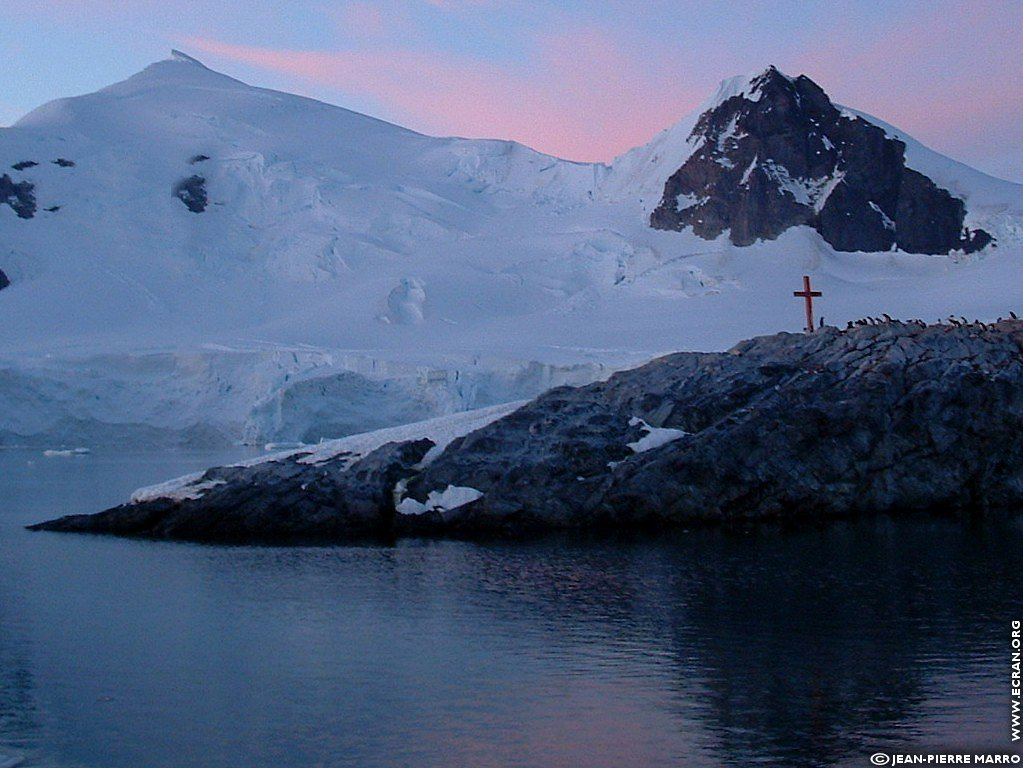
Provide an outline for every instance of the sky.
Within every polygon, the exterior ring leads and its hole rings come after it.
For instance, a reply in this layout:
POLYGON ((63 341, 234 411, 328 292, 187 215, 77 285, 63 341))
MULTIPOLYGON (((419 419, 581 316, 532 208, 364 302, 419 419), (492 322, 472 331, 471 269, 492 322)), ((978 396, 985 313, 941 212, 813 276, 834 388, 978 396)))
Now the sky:
POLYGON ((55 98, 89 92, 125 78, 179 48, 214 69, 252 84, 300 94, 359 111, 429 134, 514 139, 542 151, 576 161, 604 161, 645 142, 699 106, 725 77, 759 71, 771 63, 790 75, 807 74, 837 102, 883 118, 938 151, 999 177, 1023 183, 1023 0, 848 0, 829 2, 806 0, 561 0, 553 3, 518 0, 287 0, 205 0, 0 0, 0 58, 4 64, 0 125, 9 125, 33 108, 55 98))

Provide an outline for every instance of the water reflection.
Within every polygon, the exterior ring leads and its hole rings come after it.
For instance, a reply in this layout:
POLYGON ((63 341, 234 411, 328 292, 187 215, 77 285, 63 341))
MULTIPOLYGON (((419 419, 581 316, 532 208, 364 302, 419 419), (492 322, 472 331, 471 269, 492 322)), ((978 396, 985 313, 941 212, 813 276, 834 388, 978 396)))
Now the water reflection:
MULTIPOLYGON (((0 764, 13 758, 14 754, 23 754, 36 748, 39 734, 38 712, 34 694, 34 681, 31 673, 27 649, 22 641, 25 635, 19 631, 23 624, 23 616, 14 596, 10 595, 5 588, 6 582, 0 585, 0 764)), ((11 572, 3 568, 4 573, 10 578, 11 572)), ((0 566, 4 560, 0 554, 0 566)))
MULTIPOLYGON (((955 698, 941 701, 941 680, 962 670, 985 669, 989 686, 997 676, 1005 629, 1022 593, 1023 539, 1018 523, 969 524, 928 519, 842 523, 817 531, 738 534, 704 531, 672 536, 588 540, 564 536, 526 544, 404 543, 393 549, 248 550, 233 562, 211 556, 208 582, 237 589, 225 602, 238 605, 258 599, 247 584, 274 582, 274 602, 306 629, 336 634, 349 620, 363 626, 384 619, 391 629, 386 648, 402 657, 376 660, 392 677, 419 675, 420 694, 458 699, 453 708, 470 707, 465 689, 477 691, 481 713, 472 722, 485 734, 513 716, 525 729, 516 738, 519 752, 569 764, 583 755, 563 752, 566 730, 545 727, 570 715, 574 745, 609 742, 585 759, 610 766, 607 750, 622 739, 634 750, 645 742, 652 765, 669 754, 686 755, 691 764, 746 766, 754 762, 788 766, 833 764, 883 746, 921 744, 928 727, 919 720, 958 706, 955 698), (331 594, 330 606, 307 597, 331 594), (640 706, 654 689, 655 708, 640 706), (515 687, 515 707, 502 699, 515 687), (651 735, 655 725, 672 733, 651 735)), ((990 711, 993 688, 966 691, 988 706, 967 710, 936 746, 1006 747, 999 713, 990 711)), ((464 745, 473 739, 472 728, 452 728, 418 711, 416 702, 400 695, 382 704, 403 721, 410 741, 422 744, 444 737, 464 745)), ((372 658, 376 636, 348 638, 337 651, 359 648, 360 659, 372 658)), ((307 659, 328 643, 324 635, 308 634, 296 640, 307 659)))
MULTIPOLYGON (((707 690, 706 724, 718 740, 727 764, 747 765, 767 753, 786 765, 829 765, 845 755, 870 755, 871 748, 916 742, 923 702, 941 689, 940 678, 954 671, 982 663, 996 675, 1004 659, 1006 629, 1023 593, 1020 527, 965 525, 933 521, 879 522, 839 525, 816 533, 763 535, 740 541, 722 539, 711 559, 693 557, 675 584, 686 607, 672 625, 678 657, 691 659, 686 671, 703 675, 707 690)), ((931 748, 970 745, 979 747, 1008 746, 999 721, 962 722, 931 748)))
POLYGON ((759 531, 756 535, 698 531, 662 537, 552 538, 526 543, 404 542, 395 547, 279 548, 193 546, 23 532, 0 524, 0 563, 10 564, 0 595, 0 744, 43 745, 46 761, 84 766, 269 765, 433 766, 861 765, 877 747, 1008 749, 1003 693, 1007 624, 1020 609, 1023 532, 1017 521, 970 524, 930 519, 841 524, 806 532, 759 531))

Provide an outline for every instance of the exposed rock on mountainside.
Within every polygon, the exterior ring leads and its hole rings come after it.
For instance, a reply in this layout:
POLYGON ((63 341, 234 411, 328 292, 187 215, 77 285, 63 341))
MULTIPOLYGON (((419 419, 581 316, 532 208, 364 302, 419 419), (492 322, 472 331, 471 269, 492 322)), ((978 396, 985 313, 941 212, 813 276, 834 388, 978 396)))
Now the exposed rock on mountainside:
POLYGON ((0 290, 4 289, 10 285, 10 281, 6 274, 0 269, 0 290))
POLYGON ((180 180, 173 188, 173 194, 184 203, 191 212, 198 213, 205 211, 208 201, 205 177, 194 175, 185 179, 180 180))
POLYGON ((28 181, 15 182, 8 174, 3 174, 0 178, 0 205, 5 203, 11 207, 20 219, 31 219, 36 211, 36 201, 34 193, 34 185, 28 181))
POLYGON ((744 247, 760 239, 774 239, 791 226, 810 225, 838 251, 887 251, 895 247, 911 253, 946 254, 954 250, 977 251, 993 240, 984 230, 970 231, 964 227, 965 204, 922 174, 905 166, 905 143, 886 134, 884 130, 847 111, 837 109, 820 87, 804 75, 792 79, 772 67, 749 82, 749 86, 701 115, 688 140, 698 148, 667 181, 661 202, 651 215, 651 227, 678 231, 690 226, 701 237, 712 240, 728 229, 731 242, 744 247))
POLYGON ((554 389, 504 418, 454 441, 436 458, 426 455, 429 441, 388 444, 361 460, 303 465, 295 456, 245 469, 212 469, 171 498, 147 497, 98 515, 65 518, 36 526, 43 529, 212 540, 290 538, 296 530, 305 538, 340 539, 368 534, 449 534, 510 533, 559 528, 632 527, 699 522, 831 517, 906 511, 972 511, 1020 504, 1023 486, 1023 322, 1007 321, 993 325, 937 326, 896 322, 841 331, 831 328, 809 335, 780 334, 746 341, 724 353, 678 353, 585 387, 554 389))

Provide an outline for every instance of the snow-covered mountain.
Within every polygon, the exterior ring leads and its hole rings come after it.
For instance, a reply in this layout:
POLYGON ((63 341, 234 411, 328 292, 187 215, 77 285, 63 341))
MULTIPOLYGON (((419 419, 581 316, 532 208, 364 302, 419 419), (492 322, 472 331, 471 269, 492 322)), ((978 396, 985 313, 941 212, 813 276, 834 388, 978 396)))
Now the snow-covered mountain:
POLYGON ((745 88, 702 113, 687 141, 694 146, 691 156, 666 182, 661 202, 651 216, 652 227, 680 230, 689 227, 705 239, 714 239, 728 229, 731 243, 748 246, 760 239, 772 239, 793 226, 811 226, 830 246, 841 251, 885 251, 897 249, 911 253, 946 255, 955 250, 973 254, 992 243, 990 232, 966 226, 966 202, 938 185, 925 174, 906 166, 906 144, 862 117, 834 106, 820 87, 804 75, 793 80, 772 67, 750 81, 745 88))
MULTIPOLYGON (((722 348, 747 335, 801 327, 802 311, 790 294, 806 272, 825 293, 819 305, 829 323, 870 315, 993 317, 1021 307, 1018 265, 1023 256, 1023 187, 989 177, 931 152, 889 125, 836 107, 904 145, 904 165, 963 203, 963 226, 987 232, 995 242, 968 255, 966 246, 944 256, 837 251, 809 220, 737 240, 729 227, 651 228, 665 202, 680 198, 665 186, 707 145, 708 113, 758 103, 766 73, 728 81, 699 111, 607 166, 563 161, 509 141, 434 138, 323 103, 243 84, 175 51, 172 57, 98 93, 46 103, 0 136, 0 443, 41 442, 312 440, 529 396, 556 383, 581 382, 668 350, 722 348)), ((780 200, 809 178, 758 151, 758 168, 773 168, 780 200)), ((720 130, 722 153, 708 160, 722 170, 733 148, 720 130)), ((722 181, 696 198, 728 189, 722 181)))

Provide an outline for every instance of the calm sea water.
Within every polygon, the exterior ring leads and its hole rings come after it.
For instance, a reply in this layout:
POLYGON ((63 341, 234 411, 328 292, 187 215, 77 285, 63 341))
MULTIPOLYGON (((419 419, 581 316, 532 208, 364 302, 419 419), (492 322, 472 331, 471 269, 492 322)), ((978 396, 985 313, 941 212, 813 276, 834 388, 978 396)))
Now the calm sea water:
POLYGON ((123 500, 133 488, 233 457, 207 454, 101 454, 64 459, 0 450, 0 756, 25 765, 97 768, 156 766, 866 766, 872 752, 1009 751, 1010 620, 1023 618, 1023 527, 1018 520, 973 525, 931 519, 840 524, 803 532, 681 532, 674 536, 589 540, 561 537, 526 543, 403 542, 397 546, 290 548, 200 546, 26 532, 22 525, 69 512, 93 511, 123 500))

